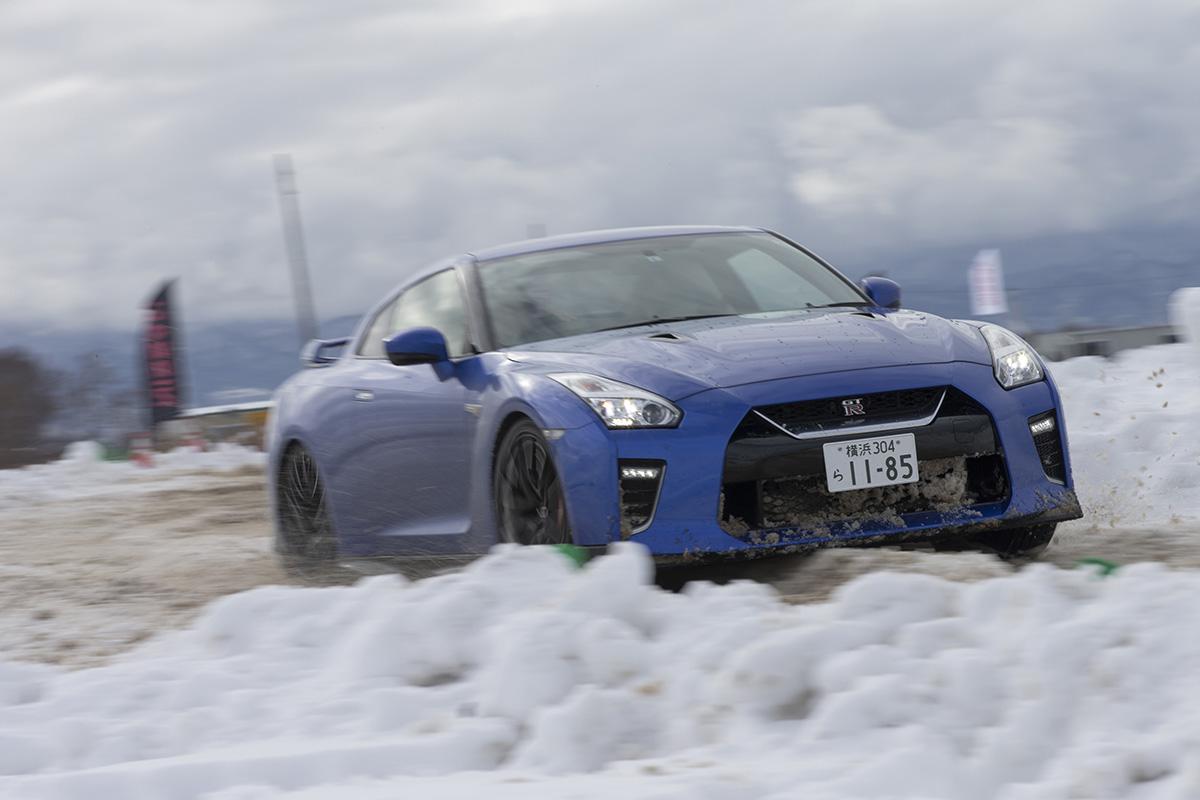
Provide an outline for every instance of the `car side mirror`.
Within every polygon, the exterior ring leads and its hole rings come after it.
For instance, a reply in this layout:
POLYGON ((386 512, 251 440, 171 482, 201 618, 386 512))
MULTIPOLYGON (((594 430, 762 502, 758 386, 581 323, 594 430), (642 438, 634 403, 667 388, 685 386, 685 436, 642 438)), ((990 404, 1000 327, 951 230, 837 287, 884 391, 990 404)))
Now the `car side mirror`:
POLYGON ((427 327, 420 327, 399 332, 385 340, 385 351, 389 360, 393 365, 436 364, 450 360, 445 338, 442 333, 435 329, 427 327))
POLYGON ((336 352, 345 347, 349 342, 350 338, 339 338, 326 340, 316 339, 310 340, 302 349, 300 357, 301 363, 307 367, 325 366, 338 360, 340 353, 336 352))
POLYGON ((901 288, 895 281, 881 277, 873 276, 862 279, 858 285, 877 307, 892 309, 899 309, 901 305, 901 288))

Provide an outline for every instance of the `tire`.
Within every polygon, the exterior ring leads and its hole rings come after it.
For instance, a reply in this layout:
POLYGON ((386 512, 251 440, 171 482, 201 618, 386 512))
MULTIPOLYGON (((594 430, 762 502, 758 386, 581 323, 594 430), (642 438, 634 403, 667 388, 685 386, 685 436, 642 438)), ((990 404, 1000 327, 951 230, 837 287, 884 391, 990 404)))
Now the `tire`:
POLYGON ((325 489, 315 461, 307 450, 299 444, 293 444, 288 448, 282 460, 276 488, 277 536, 276 548, 282 565, 289 575, 310 582, 335 578, 340 571, 337 560, 337 539, 328 514, 325 489))
POLYGON ((548 445, 540 430, 529 419, 522 419, 511 426, 501 438, 495 452, 492 493, 497 531, 500 541, 529 545, 573 544, 564 495, 548 445))
POLYGON ((1036 526, 988 532, 972 536, 972 542, 1006 559, 1032 559, 1040 555, 1050 544, 1056 528, 1056 523, 1036 526))

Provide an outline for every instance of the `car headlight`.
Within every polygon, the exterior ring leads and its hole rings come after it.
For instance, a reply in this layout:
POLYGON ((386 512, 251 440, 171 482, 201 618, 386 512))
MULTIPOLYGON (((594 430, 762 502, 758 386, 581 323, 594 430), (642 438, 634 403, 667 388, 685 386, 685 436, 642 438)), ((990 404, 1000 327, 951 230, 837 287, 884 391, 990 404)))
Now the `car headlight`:
POLYGON ((980 331, 989 346, 992 358, 995 377, 1002 387, 1010 389, 1042 380, 1044 375, 1040 360, 1031 346, 1015 334, 1002 327, 988 324, 981 327, 980 331))
POLYGON ((666 399, 645 390, 613 380, 585 373, 560 373, 547 376, 570 390, 586 402, 597 414, 608 428, 617 429, 640 428, 662 428, 675 426, 682 417, 681 411, 666 399))

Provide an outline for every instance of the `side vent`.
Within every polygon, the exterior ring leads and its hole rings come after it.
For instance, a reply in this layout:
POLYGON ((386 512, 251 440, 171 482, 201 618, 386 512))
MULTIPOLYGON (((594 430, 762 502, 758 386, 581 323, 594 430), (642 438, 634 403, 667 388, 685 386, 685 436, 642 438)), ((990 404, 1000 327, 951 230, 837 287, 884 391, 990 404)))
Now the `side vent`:
POLYGON ((1041 464, 1047 477, 1056 482, 1065 483, 1065 461, 1058 421, 1055 412, 1051 411, 1029 418, 1029 426, 1041 464))
POLYGON ((647 528, 652 520, 656 509, 665 469, 665 463, 657 460, 627 460, 623 459, 618 461, 622 536, 626 538, 647 528))

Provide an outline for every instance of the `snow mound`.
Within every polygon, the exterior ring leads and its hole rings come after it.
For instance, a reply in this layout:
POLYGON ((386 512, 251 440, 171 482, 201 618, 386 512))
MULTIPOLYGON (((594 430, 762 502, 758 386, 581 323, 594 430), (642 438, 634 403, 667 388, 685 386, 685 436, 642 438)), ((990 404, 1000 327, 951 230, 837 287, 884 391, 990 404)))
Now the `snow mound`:
POLYGON ((826 605, 787 605, 765 586, 695 584, 675 595, 652 586, 650 558, 636 545, 622 545, 578 572, 552 549, 502 547, 464 571, 412 583, 394 575, 367 579, 352 587, 256 589, 214 603, 191 629, 155 641, 107 667, 75 671, 0 663, 0 797, 213 799, 458 797, 793 798, 899 798, 1196 797, 1200 792, 1200 616, 1200 574, 1141 564, 1109 576, 1041 567, 965 585, 921 574, 872 573, 839 588, 826 605))
POLYGON ((1171 324, 1180 334, 1183 340, 1192 344, 1196 350, 1196 355, 1200 360, 1200 287, 1190 287, 1180 289, 1174 292, 1169 299, 1168 314, 1171 324))
POLYGON ((91 441, 81 441, 70 444, 65 450, 60 460, 63 465, 69 465, 75 468, 87 468, 91 465, 104 462, 104 449, 101 444, 91 441))
POLYGON ((1063 397, 1073 472, 1088 524, 1110 526, 1125 524, 1159 524, 1200 518, 1200 439, 1194 433, 1200 407, 1200 358, 1192 345, 1181 343, 1122 352, 1114 358, 1084 357, 1049 365, 1063 397))
POLYGON ((219 444, 207 452, 191 446, 153 455, 153 466, 146 467, 130 462, 108 462, 104 460, 102 446, 94 442, 77 442, 69 446, 60 461, 16 469, 0 470, 0 509, 37 503, 154 491, 179 490, 193 491, 207 488, 204 478, 248 471, 257 473, 265 467, 266 455, 259 451, 233 444, 219 444))

